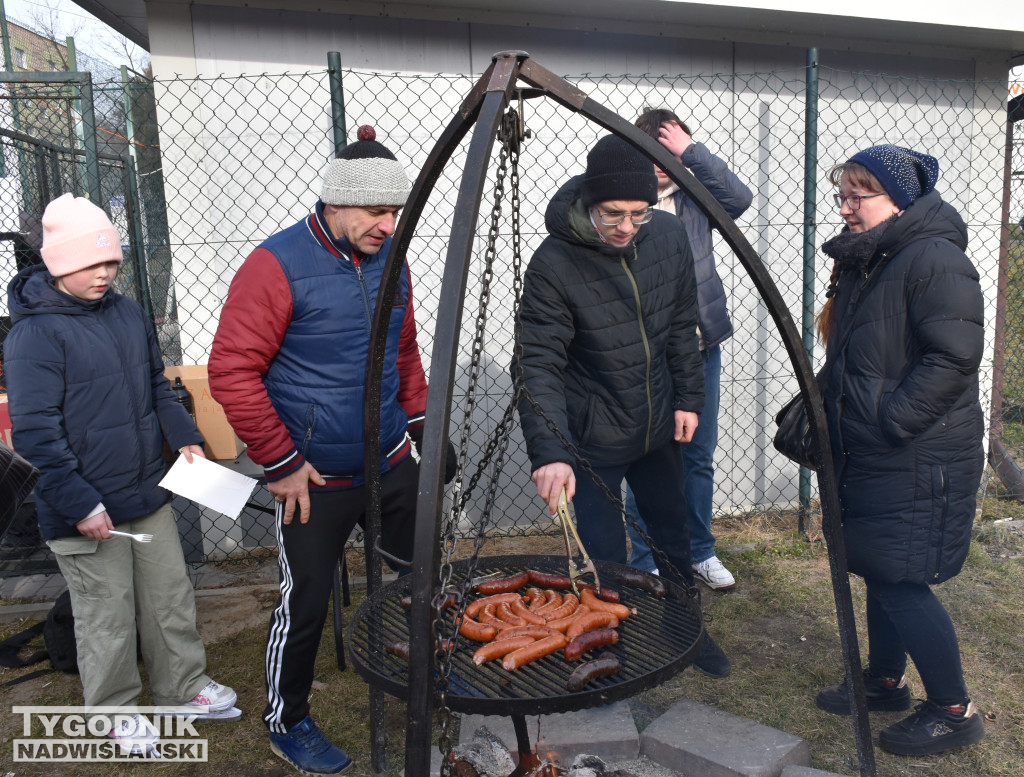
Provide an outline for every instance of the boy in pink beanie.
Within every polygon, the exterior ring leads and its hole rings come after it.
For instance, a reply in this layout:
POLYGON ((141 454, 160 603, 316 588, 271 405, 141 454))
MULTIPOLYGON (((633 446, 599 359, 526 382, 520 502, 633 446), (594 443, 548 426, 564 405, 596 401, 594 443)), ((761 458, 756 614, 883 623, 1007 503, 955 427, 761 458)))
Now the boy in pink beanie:
POLYGON ((112 289, 122 258, 120 235, 103 210, 86 199, 66 194, 48 204, 42 219, 44 264, 23 269, 9 285, 8 298, 13 327, 5 342, 5 367, 15 448, 42 472, 35 490, 40 532, 54 554, 70 589, 85 706, 120 707, 128 714, 113 716, 114 728, 109 733, 125 753, 159 751, 159 734, 149 721, 134 712, 142 691, 135 643, 140 643, 155 705, 184 705, 200 717, 237 717, 235 692, 207 677, 205 649, 197 631, 194 593, 187 573, 169 493, 157 485, 168 468, 161 455, 164 439, 190 461, 203 454, 203 440, 191 417, 170 390, 153 330, 138 304, 112 289), (147 544, 111 534, 114 529, 154 536, 147 544))

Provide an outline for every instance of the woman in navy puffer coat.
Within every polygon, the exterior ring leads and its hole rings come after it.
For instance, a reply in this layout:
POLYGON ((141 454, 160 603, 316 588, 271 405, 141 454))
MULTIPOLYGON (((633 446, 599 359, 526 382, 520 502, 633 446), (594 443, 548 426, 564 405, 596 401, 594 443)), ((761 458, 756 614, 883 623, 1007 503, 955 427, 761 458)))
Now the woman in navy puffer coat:
MULTIPOLYGON (((819 375, 838 480, 849 569, 866 580, 870 663, 864 677, 869 710, 902 710, 911 705, 904 672, 908 653, 920 674, 928 697, 912 716, 880 732, 881 747, 905 755, 922 755, 971 744, 985 737, 981 718, 967 695, 954 625, 930 587, 959 573, 968 552, 983 461, 983 420, 979 402, 978 371, 983 349, 983 300, 977 271, 965 254, 967 229, 959 214, 934 191, 939 165, 933 157, 890 145, 868 148, 832 170, 830 177, 839 190, 835 200, 848 227, 822 247, 834 261, 829 299, 819 318, 819 332, 827 344, 827 363, 819 375)), ((846 684, 821 690, 817 706, 840 715, 851 712, 846 684)))

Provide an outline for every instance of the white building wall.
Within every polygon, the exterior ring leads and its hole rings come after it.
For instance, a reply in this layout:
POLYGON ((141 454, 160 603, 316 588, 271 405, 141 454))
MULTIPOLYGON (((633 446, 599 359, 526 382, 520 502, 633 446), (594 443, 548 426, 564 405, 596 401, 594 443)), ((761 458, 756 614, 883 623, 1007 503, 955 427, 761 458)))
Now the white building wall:
MULTIPOLYGON (((772 273, 798 323, 801 309, 805 50, 801 48, 631 34, 509 27, 464 23, 197 6, 149 4, 154 75, 247 76, 253 80, 246 105, 204 87, 201 98, 159 92, 172 234, 177 244, 203 242, 177 270, 183 331, 191 314, 217 317, 226 291, 225 280, 262 238, 306 214, 316 200, 321 173, 333 152, 325 70, 327 51, 341 51, 342 64, 372 86, 346 95, 349 135, 367 116, 414 176, 458 103, 497 50, 522 49, 555 74, 589 74, 572 81, 624 117, 634 117, 645 104, 663 105, 700 119, 694 135, 727 161, 755 192, 754 205, 737 222, 772 273), (437 102, 425 79, 396 94, 388 72, 464 74, 450 79, 451 110, 445 115, 422 110, 425 102, 437 102), (279 116, 268 104, 280 74, 289 73, 311 99, 279 116), (682 84, 646 82, 641 90, 621 74, 681 74, 682 84), (254 224, 250 213, 269 214, 254 224)), ((998 79, 998 66, 978 71, 974 61, 822 51, 822 100, 829 108, 819 119, 817 246, 837 232, 841 223, 828 198, 824 176, 830 166, 866 146, 894 140, 936 153, 942 170, 939 188, 971 224, 971 248, 984 247, 988 321, 993 320, 997 252, 1001 166, 991 160, 1001 150, 999 98, 989 82, 975 94, 975 78, 998 79), (939 135, 952 114, 970 116, 965 136, 953 144, 939 135), (926 79, 961 82, 949 95, 933 96, 926 79)), ((770 449, 774 413, 796 389, 775 327, 737 260, 719 243, 720 270, 730 296, 736 335, 725 344, 720 437, 735 441, 718 452, 719 481, 733 484, 717 496, 716 510, 736 512, 796 499, 795 469, 770 449)), ((534 136, 523 148, 521 217, 526 261, 544 234, 543 213, 549 197, 568 175, 582 172, 587 148, 603 131, 555 103, 528 101, 524 117, 534 136)), ((431 342, 447 238, 465 148, 451 162, 425 211, 409 253, 423 343, 431 342)), ((511 308, 508 296, 495 300, 485 348, 485 384, 500 398, 511 356, 511 308)), ((186 361, 205 362, 215 324, 203 322, 184 343, 186 361)), ((819 252, 816 300, 822 301, 830 269, 819 252)), ((478 432, 482 441, 503 408, 482 402, 491 415, 478 432)), ((476 307, 467 301, 462 344, 469 342, 476 307)), ((490 189, 486 187, 480 227, 485 231, 490 189)), ((523 471, 528 494, 528 462, 510 464, 523 471)), ((499 284, 510 286, 506 257, 499 284)), ((991 348, 986 350, 985 378, 990 375, 991 348)), ((454 409, 452 430, 462 419, 454 409)))

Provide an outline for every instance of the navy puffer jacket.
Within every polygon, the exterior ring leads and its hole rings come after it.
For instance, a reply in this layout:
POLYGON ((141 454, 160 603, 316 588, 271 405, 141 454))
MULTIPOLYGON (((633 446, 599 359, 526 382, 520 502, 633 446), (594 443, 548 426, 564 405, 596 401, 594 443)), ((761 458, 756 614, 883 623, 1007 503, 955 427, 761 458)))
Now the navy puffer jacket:
MULTIPOLYGON (((629 463, 674 439, 674 410, 701 412, 704 402, 703 366, 698 347, 696 289, 690 249, 678 217, 657 210, 652 221, 642 226, 633 242, 623 250, 582 239, 570 225, 570 211, 578 199, 582 176, 575 177, 558 191, 545 212, 549 234, 534 254, 525 275, 521 310, 524 384, 555 426, 563 432, 592 466, 616 466, 629 463)), ((532 469, 554 462, 576 463, 539 415, 524 401, 519 409, 532 469)))
POLYGON ((938 583, 958 574, 967 556, 983 462, 983 421, 979 398, 978 372, 983 350, 983 300, 977 271, 966 255, 966 226, 956 210, 932 192, 916 200, 886 231, 865 271, 848 270, 839 277, 822 386, 836 466, 850 572, 885 582, 938 583))
POLYGON ((9 285, 8 301, 14 325, 4 344, 4 369, 7 379, 15 449, 42 471, 35 491, 40 530, 44 539, 79 535, 76 526, 101 502, 115 525, 139 518, 159 508, 170 499, 170 493, 156 485, 168 469, 161 452, 165 435, 172 449, 204 442, 191 417, 171 392, 153 330, 137 302, 111 291, 96 301, 81 300, 57 290, 44 265, 24 269, 9 285))
MULTIPOLYGON (((699 323, 705 348, 710 349, 722 343, 733 334, 733 326, 728 314, 726 293, 715 264, 711 229, 707 216, 682 190, 676 192, 674 199, 677 212, 688 236, 693 258, 698 291, 699 323)), ((739 218, 752 203, 753 193, 728 167, 722 159, 713 154, 701 143, 692 142, 683 153, 681 161, 733 219, 739 218)))

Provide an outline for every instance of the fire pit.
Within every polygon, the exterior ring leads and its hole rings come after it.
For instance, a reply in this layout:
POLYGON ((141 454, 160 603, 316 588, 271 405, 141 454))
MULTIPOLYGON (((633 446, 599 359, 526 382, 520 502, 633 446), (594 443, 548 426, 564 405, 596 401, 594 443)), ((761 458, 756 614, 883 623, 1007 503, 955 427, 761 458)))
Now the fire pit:
MULTIPOLYGON (((702 631, 702 616, 697 604, 682 587, 665 580, 668 595, 661 599, 643 590, 616 582, 616 573, 635 572, 630 566, 595 561, 602 584, 619 591, 621 603, 637 611, 619 624, 619 643, 599 650, 614 653, 622 667, 619 675, 595 680, 581 691, 568 692, 566 681, 577 664, 564 660, 561 651, 509 672, 496 660, 477 667, 471 659, 478 644, 459 635, 454 646, 447 703, 452 710, 473 714, 519 716, 555 713, 602 705, 640 693, 678 674, 695 660, 702 631)), ((348 627, 348 644, 354 668, 367 682, 400 699, 408 699, 408 663, 383 649, 389 642, 409 640, 408 614, 399 601, 409 590, 410 578, 401 578, 382 587, 360 605, 348 627)), ((504 576, 530 569, 552 574, 565 574, 565 556, 504 556, 479 558, 473 576, 495 573, 504 576)), ((468 560, 455 563, 453 581, 466 577, 468 560)), ((445 616, 454 617, 454 607, 445 616)))

